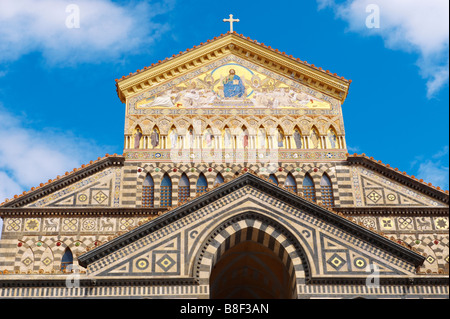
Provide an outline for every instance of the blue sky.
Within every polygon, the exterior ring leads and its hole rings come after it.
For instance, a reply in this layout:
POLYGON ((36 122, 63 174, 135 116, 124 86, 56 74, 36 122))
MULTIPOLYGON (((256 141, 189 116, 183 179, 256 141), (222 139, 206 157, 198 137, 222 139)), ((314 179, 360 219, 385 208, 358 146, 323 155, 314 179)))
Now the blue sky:
POLYGON ((214 1, 196 0, 144 1, 79 0, 1 0, 0 5, 0 202, 104 155, 123 152, 124 105, 117 98, 114 80, 228 31, 229 25, 221 21, 231 13, 242 22, 235 24, 235 31, 286 53, 307 61, 353 81, 348 98, 343 107, 347 143, 350 153, 366 154, 443 188, 448 189, 449 146, 448 25, 448 1, 444 0, 359 0, 337 1, 332 0, 282 1, 214 1), (380 28, 370 29, 366 27, 367 4, 376 4, 380 10, 380 28), (70 4, 76 4, 80 14, 79 28, 68 28, 66 22, 75 11, 66 10, 70 4))

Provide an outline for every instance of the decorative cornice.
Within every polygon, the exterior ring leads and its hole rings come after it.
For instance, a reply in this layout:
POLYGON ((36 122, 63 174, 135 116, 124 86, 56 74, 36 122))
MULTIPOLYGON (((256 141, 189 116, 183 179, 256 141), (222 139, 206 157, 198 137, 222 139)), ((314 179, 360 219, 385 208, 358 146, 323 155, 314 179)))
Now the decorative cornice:
MULTIPOLYGON (((449 276, 436 275, 434 276, 417 276, 405 278, 405 277, 398 278, 388 277, 380 277, 380 282, 379 282, 381 286, 397 285, 412 286, 424 285, 441 286, 449 286, 449 276)), ((367 277, 357 278, 336 277, 330 278, 326 278, 314 277, 306 283, 309 285, 366 285, 367 277)))
POLYGON ((435 207, 333 207, 334 210, 341 213, 345 215, 352 215, 359 216, 363 215, 380 216, 392 216, 396 215, 407 216, 448 216, 449 212, 449 208, 435 207))
POLYGON ((330 223, 400 258, 417 266, 421 265, 424 261, 425 257, 396 242, 395 238, 391 239, 384 235, 368 229, 362 225, 358 224, 350 217, 346 217, 341 213, 334 212, 326 208, 309 201, 282 187, 278 187, 266 179, 257 176, 250 172, 248 173, 243 173, 232 180, 221 185, 173 209, 159 217, 139 226, 125 234, 121 235, 102 245, 82 255, 78 259, 81 266, 86 267, 90 264, 154 232, 185 216, 190 214, 231 193, 245 186, 250 186, 272 196, 273 196, 289 205, 305 211, 319 218, 325 222, 330 223))
MULTIPOLYGON (((133 286, 137 287, 146 286, 174 286, 199 285, 198 281, 194 278, 125 278, 121 279, 111 278, 92 278, 82 275, 79 279, 80 287, 110 287, 133 286)), ((27 288, 31 287, 36 288, 67 287, 66 275, 58 275, 61 277, 44 275, 24 277, 23 275, 0 276, 0 288, 27 288)), ((380 277, 380 286, 399 285, 403 285, 407 287, 418 286, 449 286, 449 277, 440 275, 438 276, 417 276, 405 278, 388 278, 380 277)), ((332 278, 313 278, 306 282, 306 285, 366 285, 367 278, 356 278, 334 277, 332 278)))
POLYGON ((0 207, 15 208, 27 205, 39 199, 85 178, 109 167, 114 166, 123 166, 125 161, 125 156, 117 156, 117 154, 111 155, 107 154, 105 158, 100 158, 96 161, 92 161, 88 164, 84 165, 80 168, 76 168, 71 172, 66 172, 64 176, 58 176, 55 180, 50 180, 46 183, 41 183, 39 187, 35 188, 34 187, 28 192, 24 192, 20 195, 15 195, 12 200, 6 200, 4 203, 0 204, 0 207))
POLYGON ((173 56, 136 72, 116 80, 117 93, 121 101, 125 103, 127 98, 198 68, 205 64, 210 63, 229 54, 233 54, 250 60, 254 63, 263 67, 268 68, 281 75, 286 76, 322 93, 337 99, 343 103, 346 99, 351 81, 314 66, 277 50, 235 33, 228 33, 186 51, 173 56))
POLYGON ((111 208, 107 207, 97 208, 25 208, 18 207, 20 208, 0 208, 0 217, 48 217, 69 216, 73 217, 92 216, 113 216, 117 217, 122 216, 158 216, 167 211, 167 208, 111 208))
MULTIPOLYGON (((166 278, 162 279, 158 278, 136 278, 114 279, 91 278, 81 274, 79 280, 80 287, 99 287, 136 286, 167 286, 190 285, 199 285, 195 278, 166 278)), ((48 287, 67 287, 67 281, 66 277, 72 274, 62 274, 57 276, 53 275, 51 277, 48 275, 30 276, 24 279, 24 275, 13 275, 5 277, 0 277, 0 288, 15 288, 20 287, 24 288, 31 287, 37 288, 48 287)))
POLYGON ((355 154, 353 155, 348 155, 347 161, 350 165, 355 164, 368 168, 378 173, 404 185, 410 188, 418 191, 424 194, 447 204, 449 204, 449 192, 442 190, 438 187, 434 187, 431 183, 426 184, 423 180, 419 180, 414 176, 410 176, 405 172, 401 172, 396 168, 392 168, 389 164, 385 164, 380 161, 376 161, 372 158, 365 156, 365 154, 359 155, 355 154))

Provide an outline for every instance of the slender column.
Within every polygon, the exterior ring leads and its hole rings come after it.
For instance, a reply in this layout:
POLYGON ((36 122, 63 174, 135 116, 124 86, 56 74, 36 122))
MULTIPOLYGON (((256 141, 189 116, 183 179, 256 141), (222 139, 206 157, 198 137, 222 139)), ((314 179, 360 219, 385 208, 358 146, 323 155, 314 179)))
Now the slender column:
POLYGON ((347 148, 346 145, 345 137, 344 136, 340 137, 342 138, 342 142, 341 147, 342 149, 346 149, 347 148))

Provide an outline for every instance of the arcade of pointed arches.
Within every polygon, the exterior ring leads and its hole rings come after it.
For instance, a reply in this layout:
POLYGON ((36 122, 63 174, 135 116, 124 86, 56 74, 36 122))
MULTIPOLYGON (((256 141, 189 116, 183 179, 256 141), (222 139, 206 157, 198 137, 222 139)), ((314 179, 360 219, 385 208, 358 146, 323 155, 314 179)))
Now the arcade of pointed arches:
MULTIPOLYGON (((165 172, 160 187, 160 207, 172 207, 172 195, 176 195, 179 204, 186 202, 191 196, 191 179, 195 179, 195 195, 204 193, 208 190, 208 186, 212 187, 221 184, 225 182, 223 175, 218 171, 212 185, 208 185, 207 179, 203 173, 200 173, 197 178, 191 175, 190 179, 186 173, 182 173, 178 183, 177 194, 174 193, 173 183, 169 173, 165 172)), ((289 172, 285 178, 284 187, 312 201, 318 203, 317 194, 320 190, 320 197, 322 205, 331 208, 335 206, 333 188, 331 179, 325 171, 322 175, 318 191, 311 176, 308 172, 304 175, 303 180, 299 187, 295 177, 289 172)), ((142 185, 142 207, 151 208, 155 208, 155 184, 151 174, 147 173, 144 181, 142 185)), ((268 178, 276 185, 280 184, 276 175, 272 173, 268 178)))
POLYGON ((271 123, 263 122, 256 118, 247 121, 239 118, 227 122, 220 118, 206 122, 201 120, 193 121, 182 120, 174 123, 168 119, 160 119, 158 123, 142 120, 136 121, 129 133, 125 133, 125 150, 180 149, 252 149, 257 150, 278 148, 290 150, 311 149, 346 149, 344 133, 340 131, 339 125, 324 117, 320 117, 312 122, 308 119, 302 119, 299 123, 295 123, 288 119, 274 119, 271 123))

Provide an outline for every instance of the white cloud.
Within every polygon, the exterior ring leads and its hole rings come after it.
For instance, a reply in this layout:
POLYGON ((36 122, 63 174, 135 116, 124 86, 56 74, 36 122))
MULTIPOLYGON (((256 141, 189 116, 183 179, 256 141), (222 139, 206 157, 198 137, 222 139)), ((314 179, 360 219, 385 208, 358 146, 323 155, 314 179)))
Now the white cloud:
POLYGON ((5 172, 0 170, 0 204, 6 198, 10 198, 14 195, 23 192, 22 186, 21 186, 5 172))
POLYGON ((438 151, 437 153, 432 156, 432 158, 439 159, 443 157, 448 155, 449 153, 449 146, 444 146, 442 150, 438 151))
POLYGON ((347 145, 347 149, 350 154, 352 153, 356 153, 360 152, 360 148, 357 146, 353 146, 347 145))
POLYGON ((67 65, 86 62, 100 62, 110 59, 115 59, 125 52, 134 52, 138 49, 144 49, 156 38, 168 30, 168 25, 152 22, 156 16, 166 13, 172 8, 174 0, 164 1, 163 3, 129 2, 125 5, 116 3, 110 0, 19 0, 1 0, 0 5, 0 62, 10 62, 18 59, 22 56, 34 52, 40 52, 48 63, 67 65), (72 10, 66 12, 67 6, 75 3, 79 9, 79 28, 68 28, 66 22, 71 23, 75 21, 72 17, 76 12, 72 10))
POLYGON ((441 161, 436 162, 429 160, 420 164, 418 170, 417 177, 424 180, 427 183, 431 183, 435 186, 438 186, 445 190, 448 190, 449 184, 449 177, 448 179, 449 171, 449 167, 442 165, 441 161))
POLYGON ((47 181, 65 173, 105 154, 95 142, 77 137, 69 132, 63 132, 49 128, 44 128, 39 131, 27 128, 25 117, 12 116, 0 106, 0 149, 0 202, 7 198, 11 198, 15 195, 47 181))
POLYGON ((449 187, 449 163, 448 156, 450 147, 446 146, 424 161, 424 156, 420 156, 415 159, 412 163, 413 167, 417 166, 416 172, 416 177, 423 180, 427 183, 431 183, 435 186, 438 186, 447 191, 449 187))
POLYGON ((448 52, 449 46, 449 1, 445 0, 374 0, 348 0, 339 2, 335 0, 318 0, 319 9, 332 8, 338 18, 345 20, 349 23, 349 30, 366 35, 377 35, 383 38, 387 48, 420 54, 417 64, 420 69, 420 74, 427 82, 427 95, 430 99, 444 86, 448 84, 449 74, 449 56, 448 52), (366 27, 366 20, 370 13, 365 10, 370 3, 378 6, 380 10, 380 28, 374 28, 370 29, 366 27))

